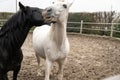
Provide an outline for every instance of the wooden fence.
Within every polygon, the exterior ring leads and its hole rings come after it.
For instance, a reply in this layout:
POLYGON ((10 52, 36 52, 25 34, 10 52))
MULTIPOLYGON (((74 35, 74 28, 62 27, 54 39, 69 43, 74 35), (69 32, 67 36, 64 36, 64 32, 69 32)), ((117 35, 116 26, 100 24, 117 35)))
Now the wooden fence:
POLYGON ((4 25, 3 24, 8 20, 4 19, 0 19, 0 27, 4 25))
POLYGON ((83 22, 83 20, 80 21, 82 22, 68 22, 68 24, 77 24, 80 26, 76 27, 69 27, 69 26, 66 28, 71 29, 79 29, 79 34, 86 34, 82 31, 84 30, 95 31, 105 31, 103 32, 107 31, 105 32, 109 31, 110 33, 111 34, 107 36, 113 37, 113 33, 116 32, 120 34, 120 23, 101 23, 87 22, 83 22), (88 27, 85 27, 85 25, 88 25, 88 27), (89 26, 92 25, 92 27, 89 26), (117 29, 119 30, 116 30, 117 29))
MULTIPOLYGON (((81 22, 68 22, 68 24, 77 24, 77 27, 73 26, 69 27, 68 25, 67 29, 72 29, 70 30, 75 29, 78 31, 79 29, 79 33, 77 34, 85 34, 84 31, 84 30, 93 31, 108 31, 111 33, 107 36, 114 37, 113 34, 115 32, 119 33, 120 35, 120 23, 100 23, 88 22, 84 22, 82 19, 81 22), (114 29, 117 27, 119 27, 119 30, 114 29), (87 24, 88 27, 86 27, 87 24), (91 27, 89 26, 92 25, 91 27)), ((8 20, 3 19, 1 20, 0 21, 0 27, 8 20)), ((99 35, 99 34, 98 33, 98 35, 99 35)))

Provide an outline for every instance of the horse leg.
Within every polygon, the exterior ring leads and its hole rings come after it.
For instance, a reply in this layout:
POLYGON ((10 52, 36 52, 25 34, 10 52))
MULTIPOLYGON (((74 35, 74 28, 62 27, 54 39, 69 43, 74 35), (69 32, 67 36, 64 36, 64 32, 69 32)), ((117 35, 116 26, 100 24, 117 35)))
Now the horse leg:
POLYGON ((21 66, 22 65, 18 65, 16 69, 14 70, 13 75, 13 80, 17 80, 17 76, 20 70, 21 66))
POLYGON ((8 80, 7 73, 7 71, 4 71, 1 67, 0 65, 0 80, 8 80))
POLYGON ((8 80, 7 73, 4 75, 4 79, 2 80, 8 80))
POLYGON ((58 62, 59 66, 58 77, 57 76, 58 80, 62 80, 63 76, 63 72, 64 64, 65 60, 59 60, 58 62))
POLYGON ((39 67, 40 65, 40 58, 38 54, 37 53, 35 54, 37 59, 38 65, 39 67))
POLYGON ((0 69, 0 80, 4 79, 3 78, 3 75, 1 67, 0 69))
POLYGON ((3 77, 3 74, 0 74, 0 80, 8 80, 8 78, 4 75, 3 77))
POLYGON ((4 73, 0 72, 0 80, 8 80, 7 73, 4 73))
POLYGON ((17 54, 16 58, 17 62, 16 64, 16 68, 14 68, 13 73, 13 80, 17 80, 17 76, 19 72, 21 67, 21 63, 23 58, 22 50, 20 49, 18 50, 17 50, 15 54, 17 54))
POLYGON ((40 58, 38 54, 36 52, 35 56, 36 55, 38 65, 37 72, 37 76, 42 76, 42 74, 40 68, 40 58))
POLYGON ((51 70, 52 62, 50 60, 46 59, 46 63, 45 74, 45 80, 49 80, 49 78, 51 70))

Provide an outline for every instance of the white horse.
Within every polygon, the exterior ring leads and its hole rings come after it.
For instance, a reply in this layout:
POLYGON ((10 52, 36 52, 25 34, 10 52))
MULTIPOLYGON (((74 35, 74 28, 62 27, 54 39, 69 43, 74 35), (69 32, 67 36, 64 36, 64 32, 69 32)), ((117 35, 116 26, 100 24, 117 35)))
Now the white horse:
POLYGON ((39 66, 40 64, 40 57, 44 58, 45 59, 46 59, 45 76, 45 80, 49 80, 49 77, 51 70, 52 63, 56 61, 59 65, 58 78, 57 76, 58 80, 62 80, 63 76, 63 67, 67 56, 69 52, 69 44, 66 31, 67 20, 68 18, 68 13, 69 9, 72 4, 74 0, 68 2, 63 0, 59 0, 55 2, 54 2, 52 6, 45 9, 47 10, 44 11, 44 15, 47 17, 43 17, 46 19, 50 17, 47 16, 51 16, 52 19, 51 20, 53 23, 50 25, 52 26, 44 25, 40 27, 35 28, 35 30, 33 32, 33 45, 37 59, 38 63, 39 66))

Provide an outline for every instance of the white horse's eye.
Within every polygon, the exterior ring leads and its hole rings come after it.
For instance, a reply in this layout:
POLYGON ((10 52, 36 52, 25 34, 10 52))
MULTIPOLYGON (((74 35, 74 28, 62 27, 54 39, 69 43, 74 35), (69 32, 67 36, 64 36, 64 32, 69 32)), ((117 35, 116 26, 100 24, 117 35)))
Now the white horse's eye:
POLYGON ((64 6, 62 7, 67 8, 67 5, 65 4, 62 5, 64 6))

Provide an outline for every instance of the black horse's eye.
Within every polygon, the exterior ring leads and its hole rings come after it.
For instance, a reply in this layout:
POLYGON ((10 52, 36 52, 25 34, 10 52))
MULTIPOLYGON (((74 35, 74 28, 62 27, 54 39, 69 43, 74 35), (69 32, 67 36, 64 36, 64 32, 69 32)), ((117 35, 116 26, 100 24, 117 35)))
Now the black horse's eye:
POLYGON ((32 10, 32 12, 37 12, 37 10, 32 10))
POLYGON ((62 7, 67 8, 67 5, 65 4, 62 5, 64 6, 62 7))
POLYGON ((34 10, 34 12, 36 11, 38 10, 34 10))

